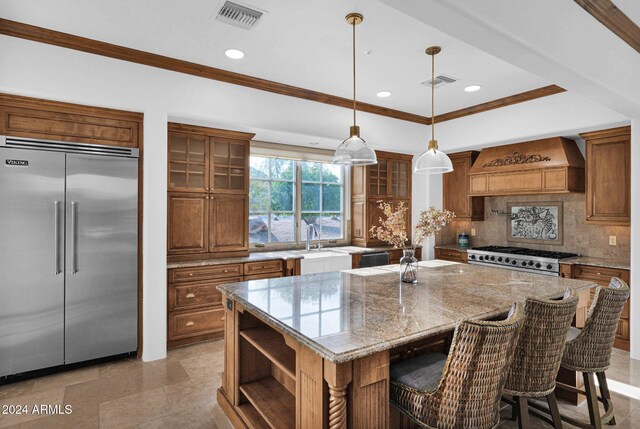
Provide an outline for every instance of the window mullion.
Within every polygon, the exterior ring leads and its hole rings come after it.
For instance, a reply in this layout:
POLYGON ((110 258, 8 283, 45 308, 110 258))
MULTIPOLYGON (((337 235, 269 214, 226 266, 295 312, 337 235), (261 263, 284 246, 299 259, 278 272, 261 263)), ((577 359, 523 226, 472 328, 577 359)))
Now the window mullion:
POLYGON ((295 166, 296 166, 295 175, 295 187, 296 191, 295 198, 296 199, 295 204, 296 212, 295 216, 296 230, 295 236, 297 245, 301 245, 302 235, 301 230, 302 224, 301 215, 302 209, 301 205, 302 193, 302 172, 301 161, 296 161, 295 166))

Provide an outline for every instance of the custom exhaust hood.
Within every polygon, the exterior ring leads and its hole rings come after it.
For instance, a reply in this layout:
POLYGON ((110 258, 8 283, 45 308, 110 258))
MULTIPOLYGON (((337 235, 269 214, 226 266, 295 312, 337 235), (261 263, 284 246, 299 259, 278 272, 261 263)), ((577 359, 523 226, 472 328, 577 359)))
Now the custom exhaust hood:
POLYGON ((470 191, 470 196, 532 195, 537 194, 558 194, 574 192, 585 192, 585 161, 575 141, 560 137, 544 139, 483 149, 473 165, 469 171, 470 191))

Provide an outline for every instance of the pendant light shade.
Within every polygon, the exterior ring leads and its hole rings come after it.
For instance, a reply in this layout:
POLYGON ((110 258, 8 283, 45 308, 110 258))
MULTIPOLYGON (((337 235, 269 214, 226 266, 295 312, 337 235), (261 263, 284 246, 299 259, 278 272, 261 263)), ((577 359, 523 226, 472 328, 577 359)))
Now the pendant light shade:
POLYGON ((350 127, 349 137, 342 142, 336 150, 333 160, 334 164, 349 165, 370 165, 377 164, 377 158, 375 152, 360 136, 360 129, 356 122, 356 68, 355 57, 356 53, 355 44, 355 27, 363 21, 362 14, 352 13, 346 16, 347 23, 352 26, 353 44, 353 126, 350 127))
POLYGON ((426 53, 432 57, 432 65, 431 69, 432 73, 431 88, 431 114, 432 118, 431 131, 431 139, 428 146, 428 150, 421 154, 415 165, 414 172, 420 174, 438 174, 447 173, 453 171, 453 166, 449 157, 443 152, 438 149, 438 143, 435 137, 435 127, 436 117, 434 112, 435 86, 435 70, 434 57, 441 51, 440 47, 434 46, 426 49, 426 53))
POLYGON ((453 166, 449 157, 443 152, 437 149, 437 142, 434 148, 429 149, 420 156, 417 161, 414 170, 416 173, 427 174, 438 174, 447 173, 453 171, 453 166))

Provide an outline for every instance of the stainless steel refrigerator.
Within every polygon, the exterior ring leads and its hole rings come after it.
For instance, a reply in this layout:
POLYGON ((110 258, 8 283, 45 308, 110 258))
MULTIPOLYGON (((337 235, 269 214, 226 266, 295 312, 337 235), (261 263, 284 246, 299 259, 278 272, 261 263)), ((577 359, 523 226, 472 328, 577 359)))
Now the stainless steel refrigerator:
POLYGON ((0 377, 136 351, 137 346, 138 149, 25 139, 1 136, 0 141, 0 274, 0 377))

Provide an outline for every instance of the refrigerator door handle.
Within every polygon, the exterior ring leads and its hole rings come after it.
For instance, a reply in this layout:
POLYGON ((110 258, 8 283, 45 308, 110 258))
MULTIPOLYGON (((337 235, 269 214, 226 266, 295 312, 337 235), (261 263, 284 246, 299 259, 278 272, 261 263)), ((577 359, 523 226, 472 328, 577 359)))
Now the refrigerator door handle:
POLYGON ((78 272, 77 261, 77 248, 76 250, 77 242, 77 223, 76 214, 78 202, 72 200, 71 205, 71 270, 72 274, 76 274, 78 272))
POLYGON ((60 267, 60 246, 59 223, 59 209, 60 201, 54 201, 54 245, 55 249, 54 253, 55 261, 55 267, 54 271, 55 275, 59 275, 62 271, 60 267))

